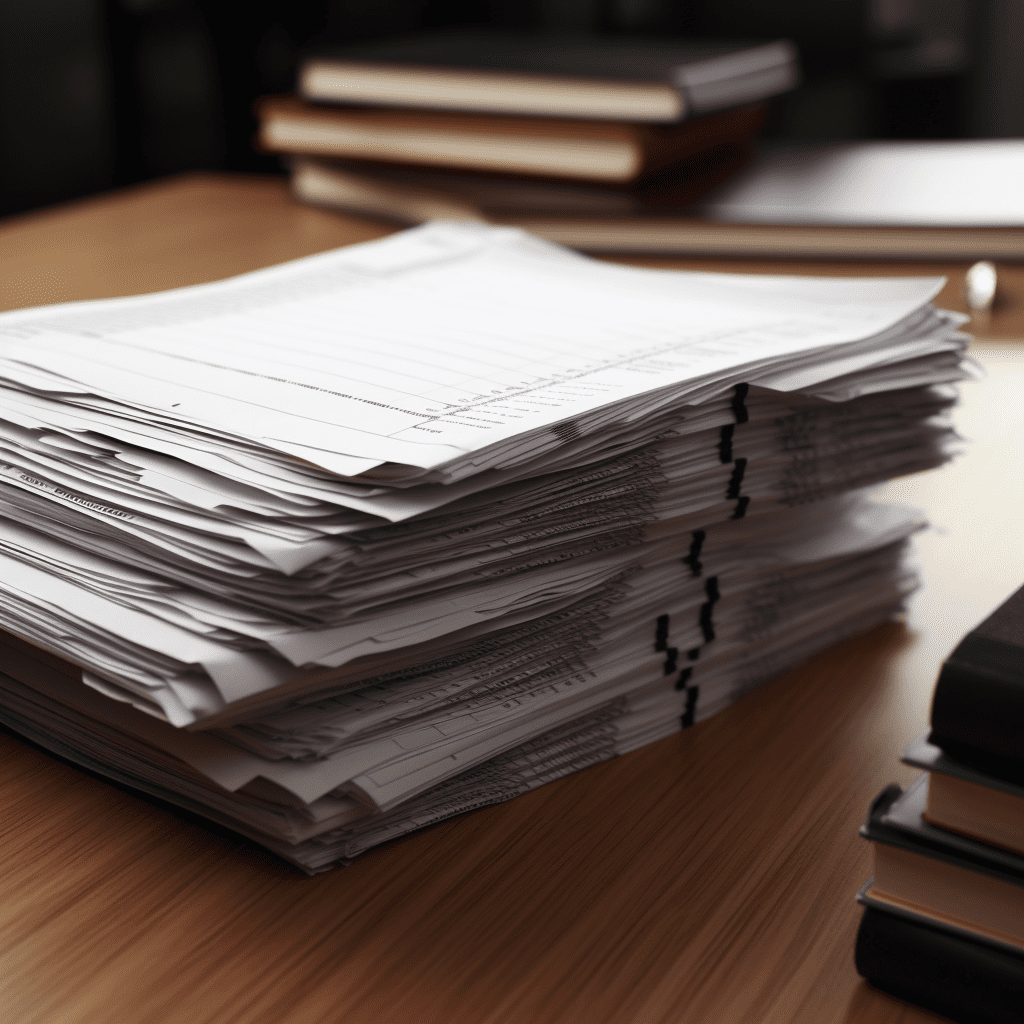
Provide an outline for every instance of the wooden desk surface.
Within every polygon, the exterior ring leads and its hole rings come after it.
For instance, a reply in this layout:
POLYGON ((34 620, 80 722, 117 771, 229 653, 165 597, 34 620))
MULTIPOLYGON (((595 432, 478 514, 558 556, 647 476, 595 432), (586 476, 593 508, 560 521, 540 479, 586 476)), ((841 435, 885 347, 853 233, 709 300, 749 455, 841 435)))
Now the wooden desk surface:
MULTIPOLYGON (((852 951, 858 912, 853 896, 870 871, 869 847, 856 834, 870 800, 885 783, 914 775, 896 761, 901 747, 924 729, 937 665, 960 637, 1024 579, 1024 463, 1020 458, 1024 355, 1009 339, 1023 337, 1024 267, 1000 268, 1004 298, 977 353, 991 375, 966 387, 959 422, 973 440, 964 458, 939 472, 891 485, 890 492, 923 503, 939 527, 919 543, 924 584, 906 626, 888 625, 833 649, 698 727, 496 807, 488 808, 370 853, 348 868, 309 880, 266 854, 101 783, 1 734, 0 1021, 22 1024, 291 1024, 385 1022, 642 1022, 922 1022, 936 1019, 866 988, 854 974, 852 951)), ((129 293, 205 281, 385 233, 379 224, 292 205, 278 181, 191 176, 0 223, 0 308, 129 293)), ((941 303, 959 309, 964 265, 791 264, 784 272, 880 274, 949 273, 941 303)), ((649 260, 651 264, 778 272, 781 264, 649 260)))

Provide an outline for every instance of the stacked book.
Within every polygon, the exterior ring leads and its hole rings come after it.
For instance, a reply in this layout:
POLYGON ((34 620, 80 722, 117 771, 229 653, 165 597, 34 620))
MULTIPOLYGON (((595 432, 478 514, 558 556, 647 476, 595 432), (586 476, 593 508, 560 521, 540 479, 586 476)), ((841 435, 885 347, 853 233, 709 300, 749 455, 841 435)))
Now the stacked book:
POLYGON ((1020 589, 955 649, 942 668, 934 693, 931 734, 912 743, 902 760, 926 771, 903 793, 891 786, 877 798, 862 833, 875 843, 875 873, 858 898, 866 905, 857 941, 856 959, 859 972, 877 987, 961 1022, 1010 1023, 1024 1018, 1024 588, 1020 589))
POLYGON ((797 76, 795 52, 787 41, 759 44, 670 42, 611 37, 575 38, 521 35, 442 34, 319 54, 305 61, 299 77, 299 97, 268 97, 259 104, 261 147, 290 157, 294 193, 302 200, 410 224, 436 219, 487 220, 535 228, 532 222, 564 219, 584 231, 608 216, 627 226, 639 218, 683 209, 748 163, 765 111, 764 100, 794 86, 797 76))
POLYGON ((971 376, 959 316, 932 307, 941 279, 811 279, 651 271, 596 262, 508 228, 439 223, 221 282, 146 296, 18 311, 0 318, 0 721, 66 758, 234 828, 313 873, 423 826, 520 793, 691 726, 824 646, 898 616, 916 581, 903 559, 908 538, 924 524, 917 510, 872 503, 863 492, 881 481, 943 464, 958 443, 947 417, 958 381, 971 376))

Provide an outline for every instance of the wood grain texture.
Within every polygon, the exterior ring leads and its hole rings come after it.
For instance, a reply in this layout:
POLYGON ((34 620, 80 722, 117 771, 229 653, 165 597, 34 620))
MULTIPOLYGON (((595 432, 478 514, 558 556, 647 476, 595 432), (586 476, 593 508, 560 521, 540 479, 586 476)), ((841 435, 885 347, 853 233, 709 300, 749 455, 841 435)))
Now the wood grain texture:
MULTIPOLYGON (((905 625, 890 624, 834 648, 696 728, 500 805, 457 819, 370 853, 348 868, 310 880, 255 847, 95 780, 6 735, 0 735, 0 1021, 22 1024, 298 1024, 471 1021, 477 1024, 760 1022, 920 1024, 937 1018, 870 990, 855 976, 851 955, 858 914, 853 895, 869 873, 869 848, 856 834, 870 800, 884 784, 913 777, 896 759, 902 746, 924 729, 937 665, 959 638, 1024 579, 1021 527, 1024 472, 1018 452, 1024 373, 1021 349, 993 340, 977 349, 991 375, 966 387, 960 421, 974 440, 961 460, 937 473, 889 485, 891 494, 923 503, 942 526, 919 543, 925 584, 905 625)), ((381 224, 292 205, 278 181, 195 176, 0 223, 0 259, 7 307, 192 284, 384 233, 381 224)), ((1024 274, 1014 270, 1003 276, 1004 302, 991 321, 993 337, 1019 336, 1024 274)), ((825 273, 934 273, 932 266, 827 265, 825 273)), ((955 307, 964 266, 949 266, 956 279, 942 303, 955 307)), ((700 267, 778 271, 779 265, 722 263, 700 267)), ((823 272, 821 265, 786 265, 786 272, 823 272)))

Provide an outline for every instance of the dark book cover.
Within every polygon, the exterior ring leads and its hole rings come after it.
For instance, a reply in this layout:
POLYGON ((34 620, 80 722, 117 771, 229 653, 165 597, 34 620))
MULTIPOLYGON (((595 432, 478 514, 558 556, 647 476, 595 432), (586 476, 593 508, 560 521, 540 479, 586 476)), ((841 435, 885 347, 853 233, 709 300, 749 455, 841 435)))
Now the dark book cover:
POLYGON ((856 940, 855 963, 858 973, 877 989, 963 1024, 1019 1024, 1024 1018, 1024 956, 986 942, 971 938, 934 924, 921 922, 868 905, 864 911, 856 940))
POLYGON ((514 75, 538 75, 580 79, 678 83, 688 67, 716 58, 737 57, 735 73, 741 74, 782 63, 795 63, 795 50, 789 42, 734 40, 667 40, 657 37, 627 36, 611 37, 488 31, 455 31, 424 34, 407 38, 352 46, 324 44, 314 48, 306 57, 389 66, 467 69, 514 75))
POLYGON ((773 97, 796 86, 799 77, 796 49, 787 39, 762 42, 679 40, 635 37, 463 31, 437 33, 355 47, 321 45, 306 55, 299 73, 299 91, 309 100, 326 103, 358 104, 629 121, 674 122, 695 114, 773 97))
POLYGON ((930 742, 957 760, 993 775, 1014 780, 1024 779, 1024 588, 1021 588, 963 640, 945 661, 937 682, 932 705, 930 742))
MULTIPOLYGON (((870 881, 857 896, 865 909, 856 941, 855 962, 858 973, 876 988, 963 1024, 1007 1024, 1024 1020, 1024 953, 1017 945, 906 906, 874 898, 870 881)), ((896 786, 887 787, 874 801, 861 834, 867 838, 1024 887, 1024 857, 931 825, 923 819, 929 776, 924 773, 904 793, 896 786)))
POLYGON ((917 739, 903 752, 901 759, 906 763, 933 773, 947 775, 976 785, 998 790, 1024 799, 1024 765, 1015 773, 997 775, 983 769, 977 762, 970 764, 958 760, 930 741, 928 737, 922 736, 917 739))
POLYGON ((922 816, 926 804, 928 776, 924 773, 903 792, 896 786, 887 787, 872 804, 867 821, 860 831, 862 836, 872 841, 898 847, 951 864, 989 875, 1024 887, 1024 857, 1014 853, 928 823, 922 816))

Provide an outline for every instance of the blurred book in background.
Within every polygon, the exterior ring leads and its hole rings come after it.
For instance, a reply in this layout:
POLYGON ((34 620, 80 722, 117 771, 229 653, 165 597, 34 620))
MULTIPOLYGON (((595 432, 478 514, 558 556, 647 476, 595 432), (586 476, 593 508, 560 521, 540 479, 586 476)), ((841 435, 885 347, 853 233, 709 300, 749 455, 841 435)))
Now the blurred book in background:
MULTIPOLYGON (((669 125, 550 118, 441 113, 401 109, 332 108, 313 105, 291 97, 268 97, 259 103, 261 145, 268 150, 290 154, 374 160, 385 163, 553 177, 627 185, 665 169, 678 167, 702 153, 751 141, 763 122, 764 104, 750 104, 669 125)), ((435 188, 457 190, 461 179, 455 176, 446 187, 443 176, 434 176, 435 188)))
POLYGON ((752 142, 716 146, 699 153, 670 172, 637 182, 627 188, 601 183, 557 180, 516 175, 488 174, 346 160, 333 161, 298 157, 290 162, 293 193, 302 201, 382 218, 404 224, 415 224, 435 219, 494 221, 549 217, 581 217, 586 224, 596 217, 629 218, 683 210, 751 161, 753 154, 752 142))
POLYGON ((410 225, 434 219, 479 220, 521 227, 550 240, 589 252, 725 256, 1022 260, 1024 256, 1024 209, 1013 171, 1024 173, 1024 141, 859 144, 767 153, 752 163, 753 143, 712 147, 671 170, 625 187, 451 172, 351 161, 296 159, 292 165, 292 189, 301 201, 410 225))
POLYGON ((656 44, 628 37, 589 39, 437 34, 421 39, 312 55, 299 72, 299 87, 306 98, 268 97, 259 104, 261 146, 289 158, 293 191, 301 201, 407 225, 440 218, 516 225, 558 243, 591 252, 680 255, 1019 260, 1024 253, 1024 204, 1018 184, 1024 171, 1024 142, 1016 139, 781 146, 758 154, 755 141, 764 121, 766 95, 791 87, 799 76, 791 43, 656 44))
POLYGON ((767 111, 763 100, 793 87, 799 77, 794 46, 784 40, 766 43, 681 41, 663 42, 633 38, 541 37, 507 33, 443 33, 380 45, 311 55, 299 72, 300 97, 267 97, 258 104, 260 147, 291 159, 293 191, 301 200, 409 225, 436 218, 519 223, 540 217, 570 218, 570 230, 557 237, 576 245, 571 225, 579 218, 610 217, 629 231, 631 218, 683 211, 748 164, 767 111))
POLYGON ((799 77, 794 45, 784 40, 766 42, 679 40, 628 37, 545 36, 510 32, 445 32, 353 48, 329 49, 310 56, 299 72, 299 91, 308 99, 319 102, 642 122, 675 122, 691 116, 772 97, 796 86, 799 77))

